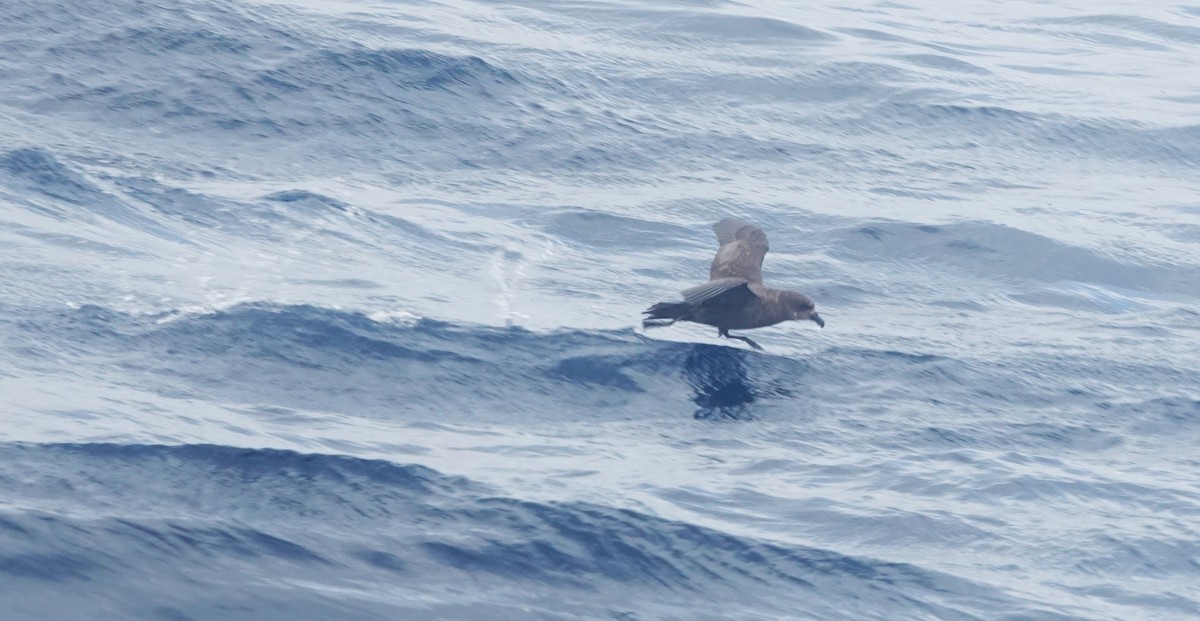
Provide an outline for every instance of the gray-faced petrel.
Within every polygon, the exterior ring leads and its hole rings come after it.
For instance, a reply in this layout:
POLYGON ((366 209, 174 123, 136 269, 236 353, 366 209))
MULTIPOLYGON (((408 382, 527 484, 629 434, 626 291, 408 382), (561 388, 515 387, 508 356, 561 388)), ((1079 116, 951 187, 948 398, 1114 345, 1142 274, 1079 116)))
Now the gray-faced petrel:
POLYGON ((741 340, 759 351, 763 348, 748 337, 728 334, 730 329, 750 329, 768 326, 789 320, 812 320, 823 328, 826 322, 816 312, 813 300, 800 292, 767 288, 762 281, 761 265, 769 246, 765 233, 757 226, 745 220, 725 218, 713 226, 720 246, 711 264, 709 282, 683 290, 683 302, 660 302, 645 310, 644 327, 668 326, 678 321, 689 321, 717 327, 719 336, 741 340))

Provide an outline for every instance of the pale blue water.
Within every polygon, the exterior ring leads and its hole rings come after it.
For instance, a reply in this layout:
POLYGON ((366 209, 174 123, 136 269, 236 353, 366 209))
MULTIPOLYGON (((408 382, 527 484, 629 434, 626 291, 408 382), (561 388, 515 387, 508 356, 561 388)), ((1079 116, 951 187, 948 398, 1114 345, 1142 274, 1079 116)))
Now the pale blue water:
POLYGON ((0 619, 476 619, 1151 620, 1200 618, 1200 20, 1200 5, 1114 2, 894 3, 488 1, 306 2, 8 0, 0 4, 0 619), (715 244, 709 226, 726 214, 757 220, 771 237, 767 282, 812 294, 828 327, 796 322, 754 332, 761 354, 689 325, 642 333, 639 311, 703 280, 715 244))

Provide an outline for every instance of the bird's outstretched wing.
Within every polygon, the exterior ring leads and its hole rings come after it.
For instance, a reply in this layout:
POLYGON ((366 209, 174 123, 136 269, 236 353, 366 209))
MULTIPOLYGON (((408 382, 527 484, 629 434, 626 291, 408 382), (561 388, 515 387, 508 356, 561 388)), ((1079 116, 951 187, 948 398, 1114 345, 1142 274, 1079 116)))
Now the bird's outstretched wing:
POLYGON ((750 282, 762 283, 761 265, 769 246, 765 233, 756 225, 744 220, 727 218, 716 223, 713 227, 720 245, 710 267, 710 281, 725 278, 743 278, 750 282))

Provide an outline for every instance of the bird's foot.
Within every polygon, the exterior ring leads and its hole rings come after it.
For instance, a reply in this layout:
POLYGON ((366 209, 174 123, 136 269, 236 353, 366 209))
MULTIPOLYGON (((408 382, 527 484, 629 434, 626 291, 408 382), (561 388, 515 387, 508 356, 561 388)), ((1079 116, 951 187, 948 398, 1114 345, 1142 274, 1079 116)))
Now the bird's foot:
POLYGON ((754 341, 748 337, 737 335, 730 335, 727 330, 719 330, 719 335, 730 339, 734 339, 743 341, 749 345, 749 346, 758 351, 764 351, 764 349, 754 341))

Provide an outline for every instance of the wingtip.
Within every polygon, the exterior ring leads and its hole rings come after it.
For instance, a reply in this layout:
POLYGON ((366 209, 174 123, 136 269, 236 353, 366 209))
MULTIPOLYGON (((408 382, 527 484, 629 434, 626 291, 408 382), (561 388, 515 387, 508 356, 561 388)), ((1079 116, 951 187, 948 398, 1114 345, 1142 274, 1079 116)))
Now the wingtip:
POLYGON ((726 217, 712 225, 713 230, 718 240, 722 244, 727 243, 736 239, 739 232, 748 226, 758 228, 758 227, 748 220, 742 218, 726 217))

